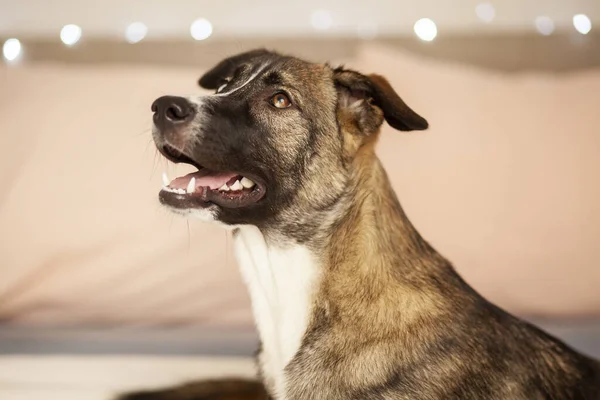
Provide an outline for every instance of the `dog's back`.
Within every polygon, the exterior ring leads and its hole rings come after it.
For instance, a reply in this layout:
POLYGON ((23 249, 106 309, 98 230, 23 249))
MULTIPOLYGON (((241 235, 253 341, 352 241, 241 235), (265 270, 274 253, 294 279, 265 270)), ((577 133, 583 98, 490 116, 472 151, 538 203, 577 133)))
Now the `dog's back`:
MULTIPOLYGON (((438 360, 453 360, 452 384, 445 386, 443 395, 437 390, 431 391, 432 397, 427 396, 427 386, 421 373, 402 375, 407 387, 416 388, 423 385, 422 391, 417 390, 413 399, 441 398, 450 399, 541 399, 563 400, 588 399, 600 399, 600 363, 579 353, 564 343, 530 324, 512 316, 481 298, 479 304, 470 311, 457 313, 456 317, 443 328, 444 334, 438 341, 431 343, 431 355, 424 355, 420 362, 430 359, 434 366, 438 360)), ((431 370, 432 380, 442 385, 446 366, 440 364, 438 369, 431 370)), ((403 366, 402 372, 407 373, 403 366)))

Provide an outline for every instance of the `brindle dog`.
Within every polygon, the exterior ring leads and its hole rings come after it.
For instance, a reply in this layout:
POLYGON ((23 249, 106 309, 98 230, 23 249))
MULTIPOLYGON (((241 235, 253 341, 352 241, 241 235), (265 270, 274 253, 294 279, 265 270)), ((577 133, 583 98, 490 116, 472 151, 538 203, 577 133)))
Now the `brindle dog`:
POLYGON ((426 130, 428 123, 405 104, 383 77, 310 62, 264 50, 254 50, 224 60, 200 79, 200 85, 217 93, 201 97, 162 97, 153 104, 156 146, 170 161, 194 164, 199 171, 170 181, 166 178, 159 200, 176 212, 220 223, 232 231, 237 258, 250 292, 254 314, 262 345, 257 357, 261 379, 257 381, 227 380, 195 383, 168 390, 125 395, 126 400, 191 400, 276 399, 280 400, 395 399, 556 399, 600 399, 600 364, 531 325, 489 303, 463 281, 450 264, 419 235, 403 211, 374 149, 383 120, 399 131, 426 130))

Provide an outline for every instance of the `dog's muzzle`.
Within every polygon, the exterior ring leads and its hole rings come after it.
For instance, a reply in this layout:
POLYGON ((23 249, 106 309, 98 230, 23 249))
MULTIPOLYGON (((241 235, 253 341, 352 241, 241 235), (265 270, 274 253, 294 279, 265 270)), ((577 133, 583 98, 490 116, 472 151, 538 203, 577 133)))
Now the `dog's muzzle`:
POLYGON ((163 187, 159 195, 160 201, 174 208, 182 209, 201 208, 217 205, 227 208, 239 208, 251 205, 262 199, 265 194, 266 186, 263 180, 251 173, 227 168, 215 168, 212 164, 206 165, 205 160, 196 159, 193 147, 195 141, 190 140, 193 134, 192 124, 198 115, 197 107, 184 97, 172 96, 163 96, 154 101, 151 107, 155 129, 153 134, 158 150, 169 160, 176 163, 185 163, 195 166, 198 171, 170 180, 166 174, 163 175, 163 187))

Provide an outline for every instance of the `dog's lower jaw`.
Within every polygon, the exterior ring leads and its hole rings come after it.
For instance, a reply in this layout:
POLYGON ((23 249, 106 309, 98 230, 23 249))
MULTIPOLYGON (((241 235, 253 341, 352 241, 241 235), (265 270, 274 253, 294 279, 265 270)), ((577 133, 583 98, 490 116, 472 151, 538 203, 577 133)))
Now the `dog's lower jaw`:
POLYGON ((213 206, 208 208, 199 208, 181 209, 169 208, 174 213, 186 217, 192 218, 196 220, 206 223, 213 223, 218 222, 217 217, 217 211, 213 206))

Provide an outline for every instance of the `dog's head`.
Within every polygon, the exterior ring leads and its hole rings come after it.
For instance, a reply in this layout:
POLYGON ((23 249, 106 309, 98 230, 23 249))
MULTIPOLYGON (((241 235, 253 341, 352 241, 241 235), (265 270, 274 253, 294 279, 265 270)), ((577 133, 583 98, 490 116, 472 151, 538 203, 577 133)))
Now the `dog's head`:
POLYGON ((203 88, 215 90, 215 94, 196 97, 163 96, 153 103, 154 121, 154 139, 160 152, 171 161, 191 164, 198 168, 197 172, 166 182, 159 196, 161 202, 174 210, 231 225, 251 224, 263 228, 276 227, 301 232, 303 221, 318 220, 326 210, 331 210, 344 193, 360 150, 372 142, 384 120, 396 129, 404 131, 427 129, 427 122, 404 103, 384 78, 376 75, 366 76, 354 71, 313 63, 263 50, 254 50, 225 59, 202 77, 199 82, 203 88))

